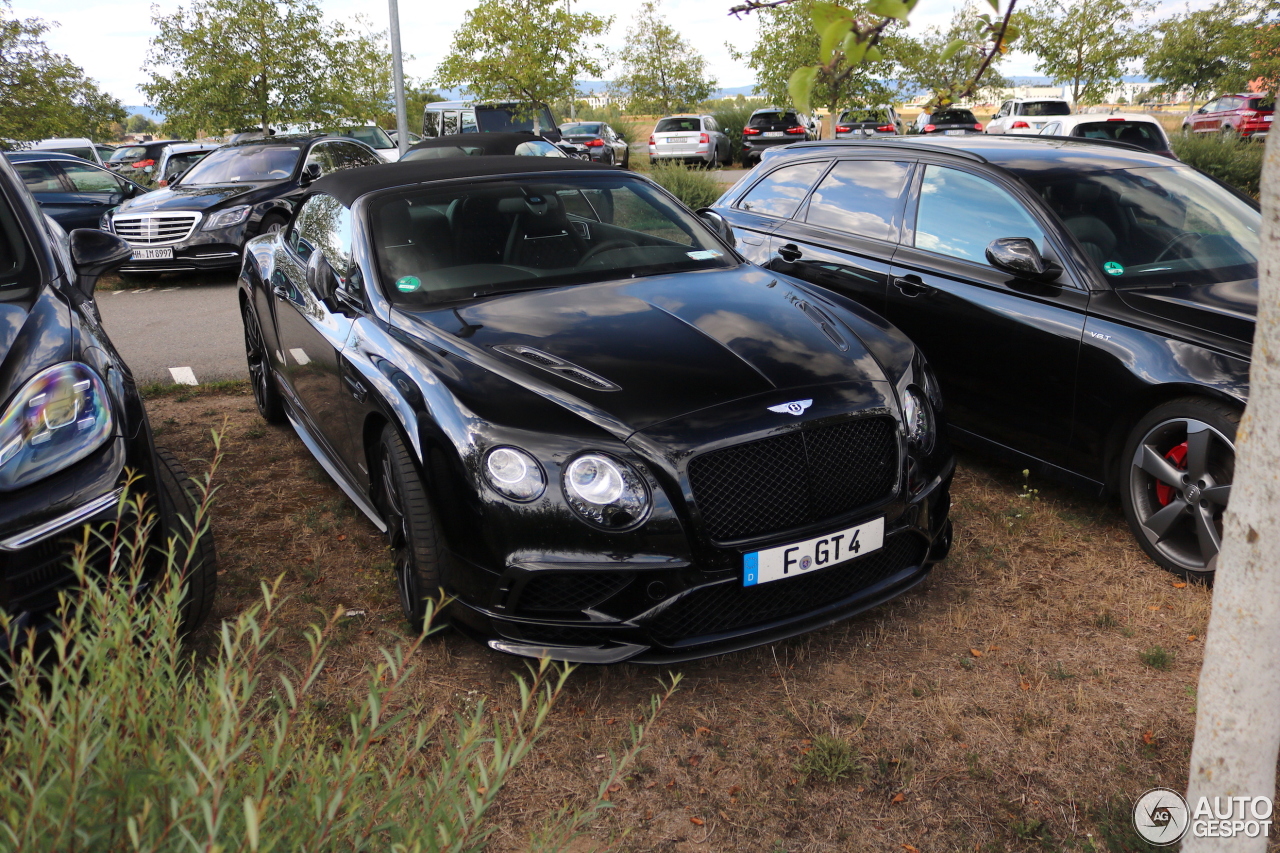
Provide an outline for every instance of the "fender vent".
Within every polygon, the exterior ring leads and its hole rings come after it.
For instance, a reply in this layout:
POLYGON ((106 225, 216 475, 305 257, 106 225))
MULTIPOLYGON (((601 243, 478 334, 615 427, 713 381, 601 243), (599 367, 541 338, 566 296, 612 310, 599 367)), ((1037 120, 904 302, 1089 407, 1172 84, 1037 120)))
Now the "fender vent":
POLYGON ((802 301, 795 304, 809 320, 815 324, 838 349, 843 352, 849 350, 849 344, 837 329, 836 323, 832 318, 819 308, 809 303, 802 301))
POLYGON ((600 391, 622 391, 620 386, 583 368, 556 356, 524 345, 497 345, 495 349, 510 357, 537 366, 587 388, 600 391))

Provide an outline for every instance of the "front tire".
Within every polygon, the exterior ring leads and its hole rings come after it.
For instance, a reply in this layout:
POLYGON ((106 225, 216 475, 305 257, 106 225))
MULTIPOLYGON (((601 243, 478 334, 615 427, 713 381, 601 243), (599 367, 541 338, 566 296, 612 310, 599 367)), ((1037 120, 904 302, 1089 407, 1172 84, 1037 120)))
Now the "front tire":
POLYGON ((205 621, 212 609, 217 583, 217 559, 211 530, 205 530, 192 547, 190 543, 200 501, 198 491, 180 461, 169 450, 156 448, 159 512, 166 547, 170 538, 176 538, 174 568, 182 570, 181 582, 184 588, 180 614, 179 630, 184 636, 194 631, 205 621))
POLYGON ((1124 450, 1121 500, 1127 520, 1141 547, 1164 569, 1185 578, 1212 584, 1222 537, 1222 524, 1234 476, 1235 440, 1241 412, 1229 405, 1198 397, 1176 399, 1155 408, 1135 425, 1124 450))
POLYGON ((281 425, 286 421, 283 400, 275 381, 261 328, 253 311, 247 304, 241 308, 245 335, 246 358, 256 405, 261 416, 270 424, 281 425))
POLYGON ((387 526, 388 543, 394 555, 394 571, 402 611, 412 630, 422 632, 428 601, 436 596, 440 588, 439 556, 441 541, 436 522, 416 463, 394 426, 386 425, 380 437, 378 459, 380 478, 379 506, 387 526))

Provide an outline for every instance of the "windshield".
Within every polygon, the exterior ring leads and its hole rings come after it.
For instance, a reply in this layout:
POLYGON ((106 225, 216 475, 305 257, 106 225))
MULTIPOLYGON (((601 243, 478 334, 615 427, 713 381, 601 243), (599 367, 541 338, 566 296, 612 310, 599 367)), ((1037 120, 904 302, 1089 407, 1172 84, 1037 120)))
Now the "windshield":
POLYGON ((89 161, 94 161, 95 157, 95 149, 86 147, 49 147, 40 150, 48 152, 68 154, 89 161))
POLYGON ((195 165, 181 182, 183 186, 204 185, 237 182, 285 180, 291 176, 302 152, 302 146, 274 145, 245 145, 222 148, 212 152, 195 165))
POLYGON ((538 108, 524 107, 514 105, 498 107, 476 107, 477 122, 481 131, 490 132, 515 131, 534 131, 534 117, 538 117, 539 131, 548 131, 556 127, 548 108, 544 106, 538 108))
POLYGON ((1018 114, 1028 116, 1050 116, 1071 115, 1070 105, 1062 101, 1025 102, 1018 114))
POLYGON ((1169 149, 1157 124, 1147 122, 1123 120, 1103 120, 1078 124, 1070 135, 1081 137, 1112 140, 1134 144, 1151 151, 1161 151, 1169 149))
POLYGON ((976 124, 976 119, 972 112, 965 110, 941 110, 932 115, 930 122, 934 124, 976 124))
POLYGON ((588 135, 597 136, 601 133, 600 124, 594 123, 586 123, 576 124, 572 123, 559 126, 563 135, 588 135))
POLYGON ((124 148, 116 149, 110 158, 110 162, 132 161, 142 159, 146 153, 146 148, 141 146, 130 146, 124 148))
POLYGON ((861 110, 852 110, 844 112, 839 119, 839 123, 887 123, 888 119, 887 112, 883 110, 871 109, 865 109, 861 110))
POLYGON ((167 180, 171 181, 195 163, 204 158, 210 152, 204 151, 195 151, 171 155, 164 168, 164 173, 161 177, 167 180))
POLYGON ((1114 285, 1204 284, 1257 278, 1261 216, 1250 204, 1197 171, 1175 166, 1075 174, 1067 178, 1038 176, 1032 173, 1023 176, 1060 218, 1091 259, 1114 285))
POLYGON ((366 144, 375 149, 390 149, 396 147, 386 132, 379 127, 373 126, 360 126, 344 129, 340 134, 346 137, 355 139, 366 144))
POLYGON ((668 117, 660 120, 655 127, 655 133, 674 132, 697 132, 701 131, 701 119, 698 117, 668 117))
POLYGON ((730 266, 738 263, 694 216, 643 180, 609 175, 582 175, 466 182, 443 188, 402 190, 379 197, 370 204, 368 214, 384 291, 393 302, 411 307, 475 299, 502 292, 590 283, 605 280, 730 266))
POLYGON ((799 121, 795 113, 787 112, 764 112, 752 115, 748 123, 748 127, 760 127, 780 124, 788 126, 795 126, 799 125, 799 121))

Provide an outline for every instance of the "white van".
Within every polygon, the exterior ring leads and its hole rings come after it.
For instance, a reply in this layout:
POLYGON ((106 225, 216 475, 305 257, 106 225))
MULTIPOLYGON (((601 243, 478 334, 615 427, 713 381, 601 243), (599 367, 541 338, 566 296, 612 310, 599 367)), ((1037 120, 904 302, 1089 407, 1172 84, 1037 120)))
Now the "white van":
POLYGON ((32 145, 30 150, 50 151, 72 155, 96 164, 100 166, 105 166, 94 143, 86 138, 51 138, 36 142, 32 145))

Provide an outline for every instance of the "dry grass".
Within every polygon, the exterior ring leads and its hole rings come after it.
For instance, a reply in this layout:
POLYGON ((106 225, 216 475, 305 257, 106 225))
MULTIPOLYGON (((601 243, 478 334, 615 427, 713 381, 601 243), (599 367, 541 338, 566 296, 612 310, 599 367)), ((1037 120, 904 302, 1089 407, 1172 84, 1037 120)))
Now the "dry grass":
MULTIPOLYGON (((1179 788, 1185 779, 1194 721, 1194 694, 1211 594, 1195 586, 1178 587, 1139 552, 1115 508, 1042 483, 1024 484, 1021 474, 964 456, 953 494, 957 539, 952 556, 917 591, 861 617, 789 642, 680 666, 686 678, 593 838, 628 851, 1139 850, 1127 823, 1133 798, 1155 784, 1179 788), (1165 670, 1143 663, 1155 646, 1171 654, 1165 670)), ((378 648, 405 638, 382 540, 321 471, 291 431, 264 425, 247 393, 149 399, 158 438, 198 471, 211 426, 228 423, 215 532, 223 568, 215 617, 228 617, 255 599, 259 582, 284 575, 295 629, 277 637, 278 652, 288 660, 302 656, 301 627, 338 607, 350 612, 318 696, 338 723, 378 648)), ((564 801, 584 802, 656 686, 657 669, 624 665, 579 669, 536 751, 501 804, 492 851, 517 851, 523 834, 564 801)), ((454 633, 429 641, 419 662, 419 694, 439 711, 459 710, 483 695, 500 708, 513 701, 510 675, 524 665, 454 633)))

